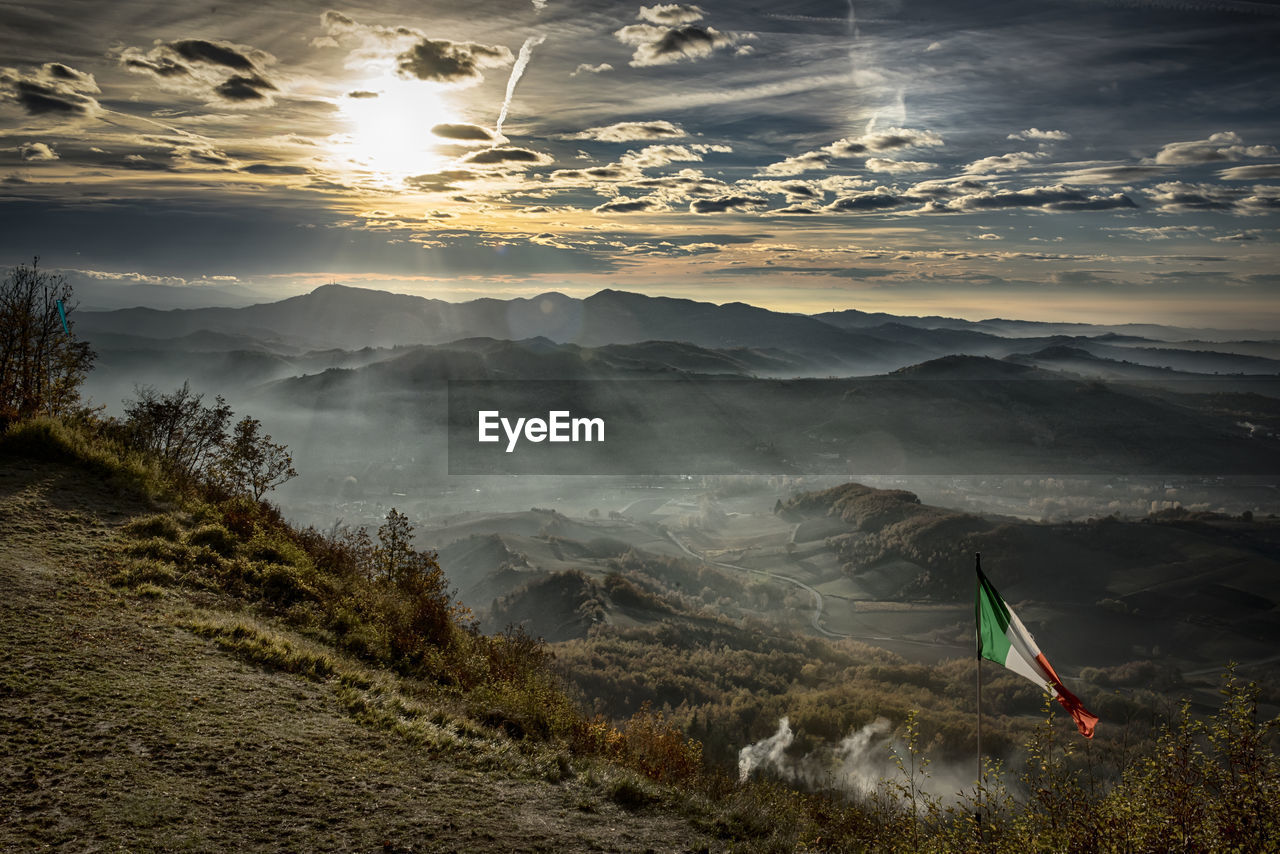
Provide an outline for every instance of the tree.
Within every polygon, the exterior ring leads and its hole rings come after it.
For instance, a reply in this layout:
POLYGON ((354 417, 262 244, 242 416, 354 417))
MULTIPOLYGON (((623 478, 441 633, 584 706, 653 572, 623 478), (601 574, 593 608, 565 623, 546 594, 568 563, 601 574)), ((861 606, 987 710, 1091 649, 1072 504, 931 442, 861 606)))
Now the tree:
POLYGON ((136 388, 137 400, 126 403, 125 424, 130 440, 135 447, 156 454, 179 476, 185 479, 208 479, 228 442, 228 426, 232 417, 232 410, 223 397, 217 396, 212 406, 202 406, 203 394, 193 394, 187 382, 181 388, 167 395, 161 395, 152 387, 136 388))
POLYGON ((74 311, 71 286, 65 279, 39 270, 37 257, 30 266, 20 265, 11 270, 0 285, 0 420, 38 415, 59 415, 74 411, 80 402, 79 389, 92 366, 95 355, 87 342, 75 340, 74 333, 64 329, 58 305, 60 300, 68 317, 67 328, 74 330, 69 315, 74 311))
POLYGON ((233 493, 250 495, 257 502, 268 491, 297 476, 286 446, 272 442, 270 435, 261 434, 261 421, 245 415, 235 426, 224 453, 217 466, 217 472, 223 485, 233 493))

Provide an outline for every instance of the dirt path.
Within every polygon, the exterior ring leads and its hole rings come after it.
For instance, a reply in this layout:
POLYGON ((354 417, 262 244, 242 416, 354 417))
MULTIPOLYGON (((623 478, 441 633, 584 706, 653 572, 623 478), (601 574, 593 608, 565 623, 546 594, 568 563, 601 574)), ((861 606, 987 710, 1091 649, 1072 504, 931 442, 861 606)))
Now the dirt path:
POLYGON ((342 711, 331 685, 258 669, 175 625, 180 595, 146 601, 103 584, 100 550, 123 520, 145 510, 79 470, 0 458, 0 851, 495 851, 660 851, 719 850, 722 846, 661 805, 629 812, 608 799, 594 774, 579 773, 558 784, 514 772, 497 754, 428 753, 387 732, 364 727, 342 711))

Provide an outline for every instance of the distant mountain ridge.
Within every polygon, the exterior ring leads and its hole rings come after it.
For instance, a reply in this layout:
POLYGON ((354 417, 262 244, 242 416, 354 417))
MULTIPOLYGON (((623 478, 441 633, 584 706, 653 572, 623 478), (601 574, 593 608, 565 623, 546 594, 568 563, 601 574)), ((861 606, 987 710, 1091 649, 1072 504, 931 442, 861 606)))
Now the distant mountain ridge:
POLYGON ((760 374, 786 373, 785 364, 793 364, 793 375, 871 375, 945 356, 959 354, 1000 358, 1060 344, 1086 349, 1095 356, 1187 371, 1280 374, 1280 360, 1261 355, 1267 348, 1254 341, 1247 354, 1190 349, 1162 346, 1163 341, 1115 333, 1115 329, 1151 331, 1165 340, 1192 332, 1165 327, 1099 327, 1000 320, 973 322, 938 317, 913 318, 849 311, 812 316, 773 311, 739 302, 722 304, 605 289, 583 300, 556 293, 507 300, 483 298, 461 303, 332 284, 277 302, 234 308, 156 310, 141 308, 77 313, 78 330, 92 340, 120 347, 128 335, 135 350, 139 339, 189 338, 185 349, 230 349, 231 342, 259 341, 262 349, 279 354, 336 349, 345 350, 438 344, 477 338, 519 341, 542 338, 554 343, 594 347, 673 341, 715 351, 750 350, 779 363, 760 366, 760 374), (1020 337, 1032 330, 1040 337, 1020 337))

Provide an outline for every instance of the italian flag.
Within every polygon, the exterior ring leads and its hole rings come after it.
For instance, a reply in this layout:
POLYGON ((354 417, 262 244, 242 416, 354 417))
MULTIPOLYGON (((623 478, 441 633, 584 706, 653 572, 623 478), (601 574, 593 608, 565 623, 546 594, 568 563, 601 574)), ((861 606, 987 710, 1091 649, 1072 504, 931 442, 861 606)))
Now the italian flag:
POLYGON ((1081 734, 1092 739, 1095 726, 1099 719, 1085 708, 1079 699, 1066 688, 1021 621, 1006 604, 984 574, 979 565, 976 606, 978 656, 994 661, 1038 684, 1057 699, 1073 718, 1081 734))

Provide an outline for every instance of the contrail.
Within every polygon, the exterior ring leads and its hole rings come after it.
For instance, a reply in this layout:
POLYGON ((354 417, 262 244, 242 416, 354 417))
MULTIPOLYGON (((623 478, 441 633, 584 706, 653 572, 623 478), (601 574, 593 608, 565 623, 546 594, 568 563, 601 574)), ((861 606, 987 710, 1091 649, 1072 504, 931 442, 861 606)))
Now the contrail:
POLYGON ((517 86, 530 60, 533 47, 538 45, 545 41, 546 36, 537 36, 526 39, 520 50, 507 85, 506 94, 496 125, 496 132, 500 137, 502 133, 502 128, 507 116, 510 104, 517 86))

